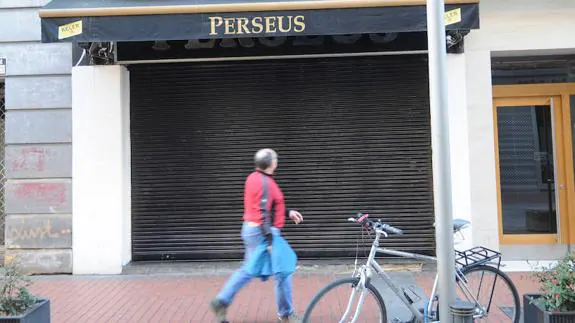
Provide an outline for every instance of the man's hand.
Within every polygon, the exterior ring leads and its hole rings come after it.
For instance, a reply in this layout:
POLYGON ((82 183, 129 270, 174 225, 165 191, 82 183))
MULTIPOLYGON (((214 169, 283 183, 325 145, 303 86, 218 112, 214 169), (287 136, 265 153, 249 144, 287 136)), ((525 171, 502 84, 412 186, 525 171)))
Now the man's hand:
POLYGON ((302 222, 303 222, 303 216, 298 211, 292 210, 289 213, 289 218, 294 221, 294 222, 296 225, 302 222))

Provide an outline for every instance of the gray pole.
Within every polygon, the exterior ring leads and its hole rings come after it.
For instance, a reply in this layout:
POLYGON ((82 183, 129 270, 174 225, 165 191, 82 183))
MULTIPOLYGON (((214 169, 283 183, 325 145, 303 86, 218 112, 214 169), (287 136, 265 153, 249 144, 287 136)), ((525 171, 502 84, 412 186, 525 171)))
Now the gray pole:
POLYGON ((475 310, 475 305, 472 303, 464 301, 458 301, 450 306, 451 312, 453 316, 453 323, 474 323, 474 317, 473 317, 475 310))
POLYGON ((449 306, 455 302, 454 253, 452 223, 452 209, 451 205, 452 195, 451 187, 449 125, 447 82, 447 61, 444 10, 444 0, 427 0, 428 45, 429 53, 429 77, 433 162, 434 195, 436 232, 436 245, 438 262, 437 267, 439 282, 439 301, 440 307, 439 312, 441 321, 450 322, 454 319, 449 306))

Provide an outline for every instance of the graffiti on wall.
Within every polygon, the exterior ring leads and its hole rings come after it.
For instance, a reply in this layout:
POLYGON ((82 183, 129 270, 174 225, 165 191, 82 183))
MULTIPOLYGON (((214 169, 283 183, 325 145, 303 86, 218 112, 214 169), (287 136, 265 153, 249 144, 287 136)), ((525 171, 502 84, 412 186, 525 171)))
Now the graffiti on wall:
POLYGON ((44 171, 46 162, 47 149, 39 147, 26 147, 21 149, 20 153, 17 158, 13 159, 10 166, 12 171, 36 171, 40 172, 44 171))
POLYGON ((34 200, 45 203, 49 205, 56 206, 64 205, 67 201, 66 190, 66 183, 47 183, 35 182, 33 183, 15 183, 14 198, 21 200, 34 200))

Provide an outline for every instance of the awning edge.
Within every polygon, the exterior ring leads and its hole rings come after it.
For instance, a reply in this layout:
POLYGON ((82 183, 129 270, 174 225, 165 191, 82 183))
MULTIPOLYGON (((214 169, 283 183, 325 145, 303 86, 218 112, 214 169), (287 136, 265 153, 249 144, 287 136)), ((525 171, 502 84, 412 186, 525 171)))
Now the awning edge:
MULTIPOLYGON (((426 0, 310 0, 308 1, 252 2, 229 4, 208 4, 186 5, 158 6, 118 7, 84 8, 48 9, 40 9, 39 14, 40 18, 94 17, 97 16, 125 16, 144 15, 177 14, 218 13, 275 11, 304 10, 339 9, 381 7, 416 6, 426 4, 426 0)), ((481 0, 446 0, 445 5, 456 4, 475 4, 481 0)))

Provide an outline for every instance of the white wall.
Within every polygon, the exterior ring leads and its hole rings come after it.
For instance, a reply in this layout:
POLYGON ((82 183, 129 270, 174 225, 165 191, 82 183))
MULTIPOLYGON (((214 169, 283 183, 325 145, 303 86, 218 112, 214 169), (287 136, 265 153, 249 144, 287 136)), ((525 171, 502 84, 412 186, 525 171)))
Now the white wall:
MULTIPOLYGON (((448 72, 448 105, 449 113, 450 153, 453 203, 452 204, 453 219, 457 218, 472 221, 471 214, 470 176, 469 161, 469 150, 467 136, 469 126, 466 106, 467 100, 466 77, 466 54, 448 54, 447 60, 448 72)), ((456 248, 461 250, 471 247, 473 241, 472 228, 470 227, 462 231, 463 240, 459 235, 455 236, 456 248)))
POLYGON ((470 171, 470 196, 473 237, 473 244, 497 249, 499 247, 497 198, 493 118, 492 109, 491 66, 490 52, 485 50, 466 51, 467 93, 467 110, 469 121, 468 145, 470 153, 469 165, 470 171))
MULTIPOLYGON (((471 32, 466 41, 466 50, 487 50, 495 52, 499 55, 509 51, 530 51, 537 54, 552 53, 574 52, 575 46, 575 39, 574 34, 575 30, 575 0, 547 0, 543 1, 523 0, 480 0, 480 30, 471 32)), ((515 53, 522 55, 526 53, 515 53)))
POLYGON ((121 74, 122 105, 121 109, 122 113, 122 161, 123 181, 122 185, 123 191, 123 198, 122 223, 123 231, 122 235, 124 240, 122 246, 122 265, 128 264, 132 258, 132 248, 131 244, 132 238, 131 215, 131 156, 130 133, 130 88, 129 73, 125 67, 122 67, 121 74))
POLYGON ((565 0, 527 1, 522 0, 480 0, 481 30, 473 31, 466 37, 465 43, 467 80, 467 110, 469 122, 469 131, 468 135, 470 156, 469 164, 470 169, 471 215, 473 222, 473 243, 493 248, 500 248, 498 238, 498 224, 494 136, 494 122, 492 108, 491 57, 509 55, 535 55, 571 53, 575 52, 575 0, 565 0))
POLYGON ((130 207, 129 203, 130 181, 129 140, 129 73, 124 66, 83 66, 74 68, 72 74, 72 112, 74 148, 73 153, 73 274, 118 274, 122 272, 122 266, 129 262, 131 253, 130 236, 130 207))

